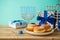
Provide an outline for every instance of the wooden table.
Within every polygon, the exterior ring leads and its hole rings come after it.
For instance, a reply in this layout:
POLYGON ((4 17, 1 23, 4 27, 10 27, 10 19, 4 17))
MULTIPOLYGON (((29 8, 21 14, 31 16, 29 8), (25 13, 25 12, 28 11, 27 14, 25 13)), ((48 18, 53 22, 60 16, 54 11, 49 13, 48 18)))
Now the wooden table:
POLYGON ((29 34, 28 35, 25 31, 24 34, 18 34, 18 30, 24 30, 22 29, 17 29, 11 28, 7 26, 0 26, 0 40, 21 40, 19 39, 24 40, 60 40, 60 32, 57 32, 57 31, 50 35, 46 36, 34 36, 29 34))

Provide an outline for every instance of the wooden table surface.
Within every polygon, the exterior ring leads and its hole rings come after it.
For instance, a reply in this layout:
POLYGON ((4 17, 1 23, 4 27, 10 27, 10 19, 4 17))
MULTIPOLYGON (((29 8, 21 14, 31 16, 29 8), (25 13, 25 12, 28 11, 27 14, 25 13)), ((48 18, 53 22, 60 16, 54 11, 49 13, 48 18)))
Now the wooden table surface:
POLYGON ((29 34, 28 35, 25 31, 24 34, 18 34, 18 30, 25 30, 23 29, 17 29, 11 28, 7 26, 0 26, 0 40, 6 40, 4 39, 8 40, 6 39, 10 40, 14 39, 12 40, 21 40, 19 39, 26 40, 60 40, 60 32, 55 31, 53 34, 45 36, 34 36, 29 34))

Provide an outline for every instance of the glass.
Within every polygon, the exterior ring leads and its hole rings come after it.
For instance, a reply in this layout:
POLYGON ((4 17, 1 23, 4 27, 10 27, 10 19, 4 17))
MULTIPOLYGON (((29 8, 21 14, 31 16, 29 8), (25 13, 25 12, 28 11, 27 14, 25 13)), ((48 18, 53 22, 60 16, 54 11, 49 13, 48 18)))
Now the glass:
POLYGON ((36 14, 36 10, 35 7, 33 7, 27 6, 29 7, 25 6, 27 7, 24 6, 22 7, 21 8, 21 14, 22 18, 28 22, 29 24, 29 21, 33 19, 34 18, 36 14))

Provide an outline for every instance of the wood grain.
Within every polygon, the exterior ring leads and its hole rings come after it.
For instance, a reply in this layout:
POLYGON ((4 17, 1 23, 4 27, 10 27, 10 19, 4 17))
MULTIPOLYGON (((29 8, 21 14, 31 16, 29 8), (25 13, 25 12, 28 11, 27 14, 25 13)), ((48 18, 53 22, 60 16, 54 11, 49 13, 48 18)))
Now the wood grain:
POLYGON ((55 31, 53 34, 45 36, 35 36, 28 34, 24 31, 24 28, 20 29, 16 29, 8 27, 9 26, 0 26, 0 40, 60 40, 60 32, 55 31), (22 34, 18 34, 18 30, 23 30, 24 33, 22 34))

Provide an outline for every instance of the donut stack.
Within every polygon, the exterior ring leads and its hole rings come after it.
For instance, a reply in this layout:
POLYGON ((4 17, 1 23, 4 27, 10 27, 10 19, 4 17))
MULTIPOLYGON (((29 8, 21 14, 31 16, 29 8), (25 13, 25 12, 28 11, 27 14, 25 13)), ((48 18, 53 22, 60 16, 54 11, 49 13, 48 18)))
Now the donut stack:
POLYGON ((28 24, 28 25, 26 29, 29 31, 39 33, 50 32, 52 29, 50 25, 48 24, 36 25, 35 23, 32 23, 28 24))

